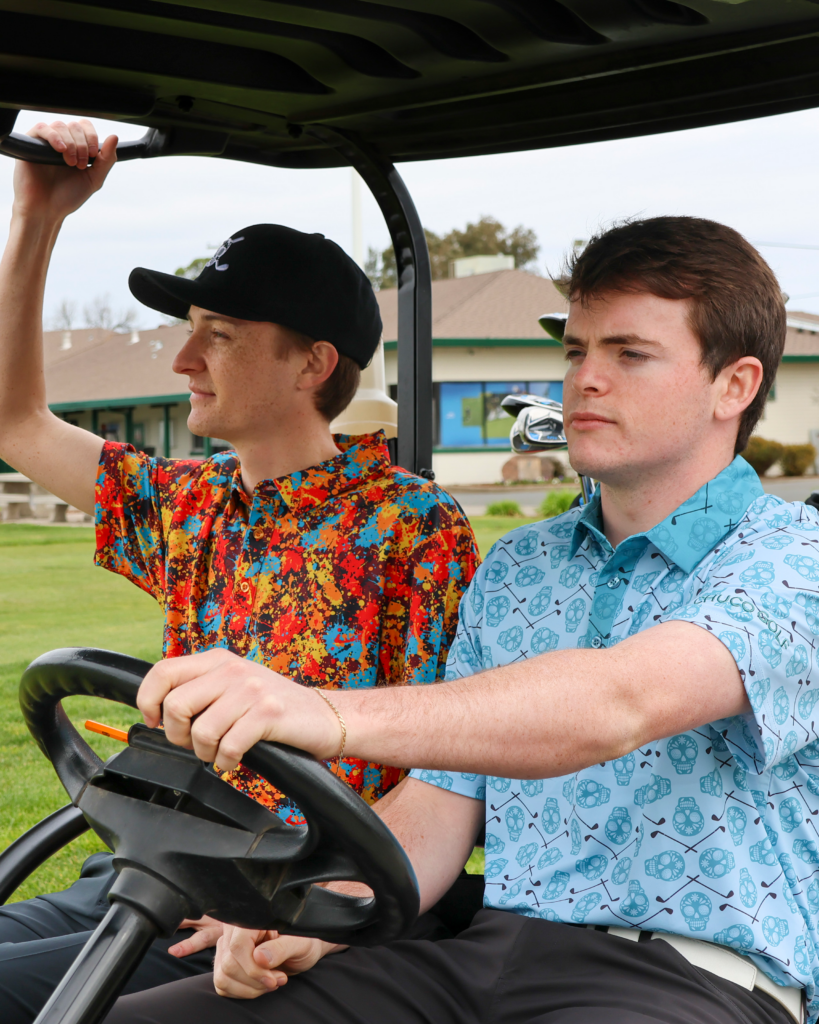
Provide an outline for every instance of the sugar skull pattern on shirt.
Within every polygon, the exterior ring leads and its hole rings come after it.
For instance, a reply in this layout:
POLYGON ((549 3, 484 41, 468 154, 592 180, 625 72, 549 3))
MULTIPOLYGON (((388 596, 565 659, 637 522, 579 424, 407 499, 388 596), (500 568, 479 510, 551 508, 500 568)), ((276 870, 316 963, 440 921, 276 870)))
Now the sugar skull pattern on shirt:
POLYGON ((614 552, 601 530, 599 499, 551 520, 514 530, 492 548, 461 604, 459 628, 447 662, 447 680, 568 647, 604 650, 657 623, 688 621, 718 637, 735 659, 753 712, 654 741, 621 757, 558 779, 516 779, 419 769, 412 773, 418 779, 486 802, 485 906, 552 920, 672 932, 717 943, 746 954, 776 983, 807 988, 811 1021, 817 1020, 819 873, 819 677, 816 660, 819 631, 819 516, 814 509, 764 494, 754 471, 740 457, 652 530, 624 540, 614 552))

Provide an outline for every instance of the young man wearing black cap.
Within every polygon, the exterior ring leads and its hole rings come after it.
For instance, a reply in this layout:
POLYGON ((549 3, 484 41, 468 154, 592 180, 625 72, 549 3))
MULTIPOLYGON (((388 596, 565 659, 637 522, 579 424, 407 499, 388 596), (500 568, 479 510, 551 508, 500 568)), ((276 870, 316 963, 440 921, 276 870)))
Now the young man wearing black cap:
MULTIPOLYGON (((333 437, 328 425, 350 402, 379 341, 382 323, 370 283, 334 242, 277 225, 253 225, 228 238, 195 281, 139 268, 130 275, 130 290, 147 306, 190 321, 191 333, 173 365, 190 379, 192 433, 226 438, 235 448, 203 462, 154 459, 66 423, 49 412, 44 389, 41 337, 42 303, 48 261, 62 221, 100 187, 115 161, 115 137, 99 146, 91 123, 39 125, 30 132, 64 153, 67 168, 17 163, 11 232, 0 270, 0 456, 69 503, 97 517, 97 564, 122 574, 155 597, 165 609, 164 654, 166 658, 222 647, 317 689, 317 714, 322 714, 323 690, 430 682, 442 675, 462 595, 478 561, 470 528, 455 503, 432 484, 391 467, 382 436, 333 437)), ((0 1018, 6 1024, 31 1021, 105 912, 113 873, 110 857, 96 854, 72 889, 0 909, 0 1018)), ((204 920, 188 936, 158 942, 129 984, 130 992, 208 970, 221 925, 204 920)), ((377 801, 401 779, 402 769, 343 757, 343 749, 329 766, 368 801, 377 801)), ((299 810, 261 779, 240 766, 225 778, 290 822, 300 821, 299 810)))

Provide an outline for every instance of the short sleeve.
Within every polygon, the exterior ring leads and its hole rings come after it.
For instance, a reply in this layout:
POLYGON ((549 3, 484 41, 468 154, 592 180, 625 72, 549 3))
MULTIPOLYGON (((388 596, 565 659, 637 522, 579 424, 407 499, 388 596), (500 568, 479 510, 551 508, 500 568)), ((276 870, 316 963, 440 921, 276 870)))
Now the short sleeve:
MULTIPOLYGON (((737 664, 751 707, 751 713, 710 723, 724 736, 730 750, 747 769, 759 774, 781 762, 813 740, 814 709, 819 699, 819 680, 813 682, 815 637, 819 634, 819 560, 805 553, 806 533, 787 529, 792 517, 788 506, 780 506, 771 522, 766 520, 758 530, 745 531, 743 543, 730 546, 707 570, 703 586, 683 605, 663 616, 660 621, 689 620, 716 636, 729 650, 737 664)), ((810 530, 819 540, 819 524, 810 530)))
MULTIPOLYGON (((445 680, 449 681, 470 676, 481 669, 480 650, 480 628, 477 624, 483 605, 483 566, 478 571, 460 603, 458 628, 447 660, 445 680)), ((486 778, 483 774, 451 772, 431 769, 413 769, 411 777, 446 790, 478 800, 484 800, 486 791, 486 778)))
POLYGON ((475 572, 479 559, 472 531, 467 520, 455 507, 444 504, 443 500, 428 510, 419 523, 407 556, 394 558, 388 569, 385 584, 388 599, 385 633, 388 642, 381 649, 391 662, 384 677, 392 683, 419 684, 434 682, 444 676, 448 655, 458 624, 458 611, 461 600, 475 572))
POLYGON ((95 564, 125 577, 151 595, 164 607, 166 578, 166 527, 172 511, 162 495, 171 492, 178 485, 198 467, 200 463, 152 458, 128 445, 108 442, 103 447, 97 474, 95 500, 96 551, 95 564))

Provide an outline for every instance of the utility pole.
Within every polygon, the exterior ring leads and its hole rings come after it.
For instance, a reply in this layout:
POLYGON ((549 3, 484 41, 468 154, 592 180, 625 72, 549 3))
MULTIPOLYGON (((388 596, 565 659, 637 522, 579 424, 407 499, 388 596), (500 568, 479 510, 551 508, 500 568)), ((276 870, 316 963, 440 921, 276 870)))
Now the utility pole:
POLYGON ((361 180, 356 168, 350 168, 351 180, 352 233, 353 260, 363 269, 365 260, 364 255, 361 195, 361 180))

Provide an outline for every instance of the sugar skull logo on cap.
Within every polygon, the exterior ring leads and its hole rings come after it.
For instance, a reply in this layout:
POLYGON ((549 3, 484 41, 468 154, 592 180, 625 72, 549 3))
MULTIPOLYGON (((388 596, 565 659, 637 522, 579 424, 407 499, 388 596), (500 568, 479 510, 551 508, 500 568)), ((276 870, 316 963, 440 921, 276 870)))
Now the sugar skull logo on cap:
POLYGON ((244 240, 244 236, 238 236, 240 237, 227 239, 217 250, 215 254, 205 265, 204 269, 214 266, 217 271, 226 271, 229 267, 228 263, 219 264, 217 261, 227 253, 231 245, 244 240))

